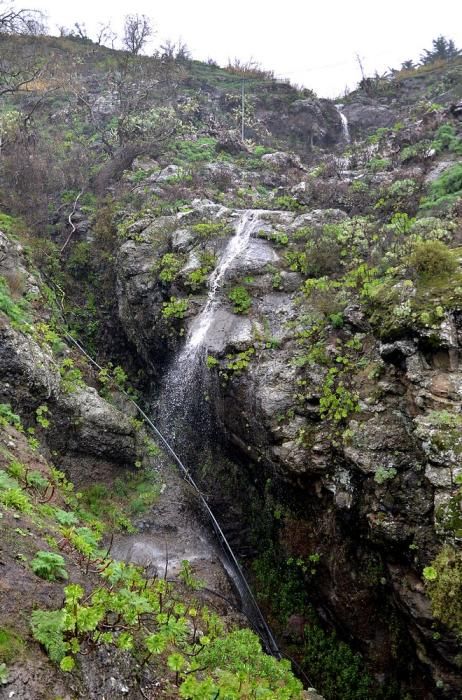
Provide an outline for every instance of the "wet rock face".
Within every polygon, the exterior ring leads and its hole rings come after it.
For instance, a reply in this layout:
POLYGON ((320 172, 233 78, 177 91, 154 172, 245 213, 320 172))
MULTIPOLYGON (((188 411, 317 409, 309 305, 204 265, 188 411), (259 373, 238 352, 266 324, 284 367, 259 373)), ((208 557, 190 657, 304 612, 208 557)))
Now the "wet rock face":
POLYGON ((342 125, 340 116, 332 101, 323 99, 319 100, 311 99, 294 100, 289 106, 286 114, 273 112, 266 116, 265 122, 274 136, 287 139, 299 151, 309 152, 315 145, 324 147, 331 146, 341 141, 342 137, 342 125))
POLYGON ((377 129, 383 127, 391 127, 397 120, 396 114, 389 108, 383 105, 371 101, 367 102, 352 102, 344 106, 342 110, 346 117, 353 135, 358 136, 362 134, 374 132, 377 129))

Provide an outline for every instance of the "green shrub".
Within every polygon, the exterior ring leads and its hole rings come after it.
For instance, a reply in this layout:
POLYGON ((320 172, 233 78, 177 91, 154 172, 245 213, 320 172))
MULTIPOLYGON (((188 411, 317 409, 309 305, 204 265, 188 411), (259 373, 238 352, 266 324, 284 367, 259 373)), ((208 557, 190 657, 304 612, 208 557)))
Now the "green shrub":
POLYGON ((0 502, 6 507, 10 507, 21 512, 30 513, 32 509, 31 503, 26 493, 20 488, 10 488, 5 490, 0 490, 0 502))
POLYGON ((8 316, 11 320, 13 322, 17 324, 22 324, 27 322, 27 316, 23 307, 18 303, 12 300, 8 286, 4 278, 0 276, 0 310, 8 316))
POLYGON ((188 300, 175 297, 171 297, 169 302, 164 302, 163 307, 161 313, 164 319, 168 319, 172 318, 183 319, 188 311, 189 305, 188 300))
POLYGON ((430 195, 433 199, 437 199, 443 196, 462 192, 462 163, 458 163, 443 172, 431 185, 430 195))
POLYGON ((70 358, 65 358, 61 363, 59 370, 61 377, 61 388, 66 393, 72 393, 85 386, 80 369, 76 368, 74 365, 74 361, 70 358))
POLYGON ((462 631, 462 553, 449 545, 445 545, 430 566, 424 569, 424 579, 432 605, 433 615, 450 629, 461 635, 462 631))
POLYGON ((431 278, 435 277, 452 275, 459 265, 453 252, 445 244, 440 241, 429 240, 417 243, 408 259, 409 264, 416 272, 418 277, 427 277, 431 278))
POLYGON ((302 208, 299 202, 293 197, 289 195, 283 195, 275 198, 274 201, 274 208, 284 210, 296 212, 302 208))
POLYGON ((424 211, 427 210, 443 211, 449 208, 459 200, 462 196, 462 163, 457 163, 442 173, 431 185, 429 195, 423 199, 420 209, 424 211))
POLYGON ((197 235, 202 238, 207 239, 221 237, 225 235, 228 231, 228 227, 225 223, 221 222, 203 222, 192 226, 192 231, 197 235))
POLYGON ((10 425, 18 430, 22 430, 22 426, 20 417, 12 411, 12 408, 10 404, 6 404, 0 403, 0 427, 10 425))
POLYGON ((380 485, 384 483, 389 480, 392 480, 397 474, 397 469, 393 468, 378 467, 378 468, 374 474, 374 481, 380 485))
POLYGON ((59 663, 66 653, 66 645, 64 639, 66 612, 63 608, 62 610, 52 611, 36 610, 32 612, 31 619, 31 627, 34 639, 44 647, 50 659, 55 662, 59 663))
POLYGON ((252 305, 252 299, 245 287, 241 286, 234 287, 229 293, 228 297, 233 304, 233 312, 240 314, 246 314, 249 310, 252 305))
POLYGON ((0 685, 5 685, 8 683, 9 677, 9 673, 5 663, 0 663, 0 685))
POLYGON ((432 143, 432 149, 433 147, 438 154, 446 150, 453 152, 459 155, 462 155, 462 138, 456 135, 454 126, 451 124, 442 124, 437 130, 434 141, 432 143))
POLYGON ((373 687, 373 680, 367 673, 364 662, 360 654, 354 652, 344 643, 337 639, 334 633, 328 635, 319 626, 311 625, 305 629, 303 648, 303 661, 317 690, 328 700, 369 700, 378 696, 373 687))
POLYGON ((367 167, 371 172, 375 173, 387 170, 389 169, 391 164, 389 159, 383 158, 375 157, 368 160, 367 167))
POLYGON ((173 253, 166 253, 162 258, 160 262, 159 269, 159 279, 163 282, 169 283, 175 280, 183 265, 183 259, 173 253))
POLYGON ((31 567, 34 573, 41 578, 50 581, 55 581, 59 579, 64 580, 68 578, 67 572, 65 568, 65 562, 62 556, 53 552, 39 551, 31 562, 31 567))
POLYGON ((338 369, 334 367, 329 369, 322 387, 322 393, 320 399, 320 411, 321 417, 330 419, 335 421, 339 421, 346 418, 352 413, 359 411, 359 403, 358 396, 350 391, 345 385, 342 379, 338 378, 340 374, 338 369))

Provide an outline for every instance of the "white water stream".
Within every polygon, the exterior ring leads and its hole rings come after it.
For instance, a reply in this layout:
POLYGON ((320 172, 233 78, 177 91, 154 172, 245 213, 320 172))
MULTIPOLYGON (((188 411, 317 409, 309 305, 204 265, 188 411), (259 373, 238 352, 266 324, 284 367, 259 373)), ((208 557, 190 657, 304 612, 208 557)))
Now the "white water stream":
POLYGON ((189 354, 204 345, 207 334, 213 321, 218 302, 217 295, 227 271, 235 260, 246 250, 252 234, 260 223, 259 210, 245 210, 240 217, 236 227, 236 233, 230 240, 217 266, 211 276, 209 282, 209 289, 207 301, 202 311, 195 320, 190 330, 184 352, 189 354))
POLYGON ((200 394, 201 389, 200 372, 202 367, 204 350, 207 346, 207 336, 213 324, 216 312, 220 304, 219 292, 231 267, 235 267, 236 263, 248 247, 251 236, 261 225, 261 210, 243 210, 236 224, 234 236, 230 239, 215 269, 209 279, 207 299, 202 310, 191 324, 184 347, 178 355, 164 377, 158 401, 158 416, 161 427, 170 439, 176 443, 176 428, 186 425, 190 422, 193 402, 200 403, 202 398, 200 394))
POLYGON ((348 122, 346 115, 342 111, 342 105, 337 105, 336 107, 339 114, 341 120, 342 130, 342 138, 345 143, 350 143, 351 139, 348 122))

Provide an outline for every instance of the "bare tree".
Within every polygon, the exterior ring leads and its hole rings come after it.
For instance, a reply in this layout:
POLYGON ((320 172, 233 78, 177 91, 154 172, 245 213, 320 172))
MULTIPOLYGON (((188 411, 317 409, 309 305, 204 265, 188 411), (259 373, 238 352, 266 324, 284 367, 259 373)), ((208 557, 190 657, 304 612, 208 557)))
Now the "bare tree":
POLYGON ((126 50, 135 55, 139 54, 141 50, 145 45, 154 32, 151 20, 147 16, 135 14, 136 15, 126 15, 124 25, 123 45, 126 50))
POLYGON ((45 33, 46 29, 44 16, 39 10, 17 9, 13 2, 7 2, 4 0, 0 0, 0 33, 5 34, 23 34, 36 36, 45 33))
POLYGON ((99 23, 96 32, 96 42, 99 46, 106 45, 110 44, 111 48, 114 48, 114 43, 117 37, 117 35, 113 30, 110 23, 99 23))

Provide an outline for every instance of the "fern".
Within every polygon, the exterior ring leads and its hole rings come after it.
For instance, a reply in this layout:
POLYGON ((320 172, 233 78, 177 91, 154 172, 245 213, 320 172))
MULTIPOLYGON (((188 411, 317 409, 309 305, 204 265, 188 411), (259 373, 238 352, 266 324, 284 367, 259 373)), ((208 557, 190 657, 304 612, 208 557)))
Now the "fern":
POLYGON ((65 620, 66 614, 65 610, 50 611, 36 610, 31 614, 31 627, 34 639, 44 647, 50 659, 55 662, 59 663, 64 657, 66 653, 66 646, 63 635, 65 624, 65 620))
POLYGON ((45 580, 54 581, 58 579, 67 579, 68 575, 65 568, 65 562, 62 556, 53 552, 39 551, 31 562, 31 567, 34 573, 45 580))

